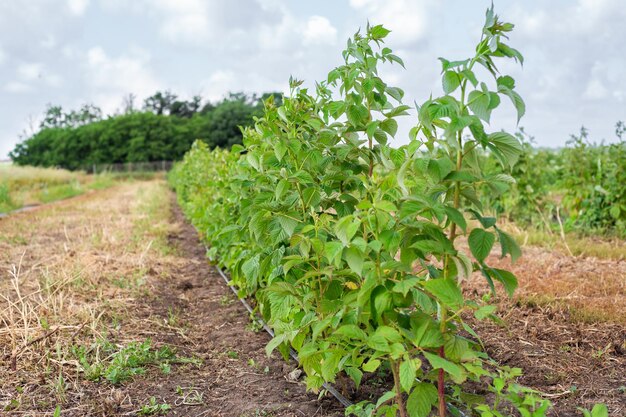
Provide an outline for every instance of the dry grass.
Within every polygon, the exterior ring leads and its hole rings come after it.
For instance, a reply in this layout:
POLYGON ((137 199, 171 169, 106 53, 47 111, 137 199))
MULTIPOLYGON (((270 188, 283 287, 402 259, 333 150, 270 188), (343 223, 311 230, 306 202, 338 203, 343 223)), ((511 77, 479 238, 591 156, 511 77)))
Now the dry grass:
POLYGON ((17 413, 21 410, 37 410, 36 415, 51 415, 56 404, 66 404, 69 391, 78 396, 83 389, 83 370, 74 349, 79 346, 101 346, 104 341, 121 347, 138 337, 132 329, 146 325, 134 321, 129 309, 137 298, 150 296, 149 277, 166 276, 178 260, 167 256, 170 206, 169 194, 163 181, 125 183, 90 195, 0 220, 0 396, 0 409, 17 413))
POLYGON ((514 224, 505 222, 502 226, 503 229, 513 234, 518 241, 525 246, 536 246, 552 250, 556 250, 562 253, 575 256, 595 257, 601 259, 626 260, 626 242, 616 238, 612 238, 584 236, 580 236, 574 233, 565 234, 565 239, 558 233, 550 233, 532 228, 521 228, 514 224))
POLYGON ((67 170, 54 168, 43 168, 37 167, 2 164, 0 167, 0 181, 9 185, 12 189, 24 187, 28 188, 36 184, 41 184, 56 185, 82 179, 87 175, 82 172, 72 172, 67 170))
POLYGON ((3 163, 0 167, 0 213, 11 211, 23 206, 47 203, 79 195, 90 189, 101 189, 112 185, 114 180, 111 174, 103 174, 95 176, 80 172, 73 172, 62 169, 17 166, 3 163))

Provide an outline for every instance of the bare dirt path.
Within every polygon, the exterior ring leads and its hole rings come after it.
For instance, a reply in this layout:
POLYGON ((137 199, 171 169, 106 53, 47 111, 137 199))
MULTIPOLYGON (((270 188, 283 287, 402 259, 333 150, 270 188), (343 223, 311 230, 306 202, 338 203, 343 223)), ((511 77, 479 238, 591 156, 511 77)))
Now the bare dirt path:
POLYGON ((121 416, 144 415, 197 416, 338 416, 344 414, 335 401, 305 392, 302 382, 288 382, 286 377, 296 367, 277 357, 267 358, 263 350, 269 336, 253 329, 244 309, 212 268, 207 265, 203 248, 194 231, 183 218, 171 194, 162 181, 127 183, 45 208, 0 219, 0 416, 51 416, 58 405, 62 416, 121 416))

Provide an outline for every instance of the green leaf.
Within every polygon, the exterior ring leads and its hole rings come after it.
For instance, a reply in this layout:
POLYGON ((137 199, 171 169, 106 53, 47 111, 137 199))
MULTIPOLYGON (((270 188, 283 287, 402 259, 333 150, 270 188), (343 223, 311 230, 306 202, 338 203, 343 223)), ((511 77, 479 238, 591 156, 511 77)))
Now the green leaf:
POLYGON ((308 187, 302 191, 303 198, 305 207, 316 207, 320 204, 321 198, 320 193, 318 188, 312 187, 308 187))
POLYGON ((462 213, 458 210, 452 207, 446 205, 445 210, 446 214, 451 222, 455 223, 456 224, 461 228, 464 233, 466 232, 467 223, 462 213))
POLYGON ((377 351, 382 352, 389 352, 390 350, 388 342, 382 335, 376 334, 372 334, 367 340, 367 345, 371 348, 377 351))
POLYGON ((419 280, 417 277, 405 277, 398 282, 394 285, 393 290, 395 292, 401 293, 406 296, 406 295, 410 290, 410 289, 415 287, 419 280))
POLYGON ((362 367, 363 371, 368 372, 375 372, 381 364, 381 361, 377 359, 370 359, 367 363, 363 364, 362 367))
POLYGON ((265 350, 268 357, 272 355, 270 354, 280 345, 285 342, 286 336, 286 334, 280 334, 273 337, 270 341, 266 346, 265 350))
POLYGON ((360 105, 350 105, 347 110, 347 114, 348 120, 353 126, 360 126, 364 124, 367 120, 369 115, 368 109, 363 105, 359 104, 360 105))
POLYGON ((463 369, 458 365, 436 355, 429 352, 424 352, 424 355, 434 369, 443 369, 447 373, 452 376, 455 381, 462 380, 464 376, 463 369))
POLYGON ((495 241, 495 237, 493 233, 486 231, 482 229, 477 228, 472 230, 469 236, 468 241, 469 246, 471 251, 473 255, 479 262, 483 262, 484 260, 490 253, 495 241))
POLYGON ((444 342, 443 336, 439 328, 431 318, 414 318, 411 325, 415 332, 415 339, 413 342, 416 347, 423 348, 432 348, 441 346, 444 342))
POLYGON ((344 253, 344 257, 349 265, 350 269, 360 276, 362 272, 364 261, 364 255, 362 251, 355 246, 351 246, 346 248, 344 253))
POLYGON ((396 134, 398 128, 398 124, 396 120, 390 118, 383 120, 380 124, 380 128, 387 133, 393 138, 396 134))
POLYGON ((460 85, 460 78, 457 72, 451 70, 447 70, 443 75, 442 79, 443 89, 445 94, 449 94, 455 91, 460 85))
POLYGON ((604 404, 595 404, 591 411, 591 416, 594 417, 608 417, 608 409, 606 405, 604 404))
POLYGON ((490 268, 491 276, 502 283, 509 296, 512 297, 518 285, 518 281, 514 274, 509 271, 504 270, 495 268, 490 268))
POLYGON ((350 242, 356 233, 359 227, 359 222, 354 220, 352 216, 345 216, 338 221, 335 226, 335 233, 340 240, 344 245, 344 246, 348 246, 350 242))
POLYGON ((454 309, 459 309, 463 306, 464 302, 463 296, 460 289, 455 281, 449 278, 430 279, 424 283, 424 288, 441 302, 446 305, 454 309))
POLYGON ((407 401, 407 411, 410 417, 427 417, 429 416, 433 406, 437 404, 438 398, 438 392, 434 385, 427 383, 422 382, 415 384, 415 385, 407 401))
POLYGON ((369 32, 372 39, 376 40, 380 40, 386 37, 390 32, 391 31, 385 28, 381 25, 377 25, 373 27, 371 27, 369 32))
POLYGON ((490 95, 478 90, 473 90, 468 96, 468 106, 476 116, 485 121, 489 122, 490 117, 491 113, 490 104, 490 95))
POLYGON ((502 258, 509 254, 514 263, 520 257, 522 253, 520 248, 513 237, 508 234, 497 228, 496 229, 501 248, 501 256, 502 258))
POLYGON ((339 327, 333 334, 340 336, 348 338, 363 340, 367 339, 367 334, 361 329, 357 326, 352 324, 349 324, 339 327))
POLYGON ((501 162, 503 166, 512 167, 518 160, 523 151, 523 149, 518 139, 512 135, 505 132, 496 132, 488 135, 488 146, 501 162))
POLYGON ((410 392, 412 387, 415 382, 417 369, 414 360, 410 359, 402 362, 399 367, 399 374, 400 384, 403 390, 408 393, 410 392))
POLYGON ((401 102, 403 95, 404 97, 404 92, 402 89, 395 87, 387 87, 385 90, 390 96, 396 100, 396 101, 401 102))
POLYGON ((291 237, 293 233, 299 222, 298 220, 284 214, 280 213, 275 213, 277 219, 281 227, 287 236, 287 237, 291 237))
POLYGON ((342 251, 344 246, 341 242, 337 241, 329 241, 324 243, 324 255, 330 264, 336 264, 339 259, 340 259, 342 251))
POLYGON ((496 311, 497 307, 493 305, 487 305, 479 307, 474 313, 474 315, 478 320, 482 320, 487 317, 494 313, 496 311))

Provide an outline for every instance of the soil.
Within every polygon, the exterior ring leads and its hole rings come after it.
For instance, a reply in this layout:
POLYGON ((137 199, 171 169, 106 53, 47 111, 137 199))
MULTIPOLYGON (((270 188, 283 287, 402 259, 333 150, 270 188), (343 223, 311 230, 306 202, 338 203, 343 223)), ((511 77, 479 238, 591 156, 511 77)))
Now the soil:
POLYGON ((267 357, 264 349, 270 337, 263 331, 256 332, 251 329, 247 311, 235 298, 215 269, 207 264, 204 247, 199 241, 195 231, 182 216, 179 206, 174 205, 172 221, 180 225, 179 233, 170 236, 170 244, 187 257, 187 261, 170 280, 159 280, 156 284, 156 296, 153 301, 140 306, 139 315, 146 317, 157 316, 165 319, 172 310, 179 311, 181 319, 188 326, 184 338, 174 331, 151 336, 156 340, 179 347, 181 353, 200 357, 203 361, 202 367, 186 369, 146 385, 146 381, 139 379, 127 386, 126 390, 131 397, 138 398, 152 396, 162 398, 170 404, 178 403, 168 415, 193 416, 342 416, 343 411, 333 398, 318 399, 316 395, 306 392, 302 382, 288 381, 288 376, 296 367, 295 362, 288 363, 274 354, 271 358, 267 357), (203 396, 203 405, 185 405, 176 392, 177 387, 191 387, 203 396))
POLYGON ((133 416, 154 397, 155 403, 171 405, 168 416, 252 417, 343 416, 343 409, 334 398, 306 392, 303 377, 289 377, 297 365, 274 354, 269 359, 264 352, 270 335, 252 328, 247 312, 205 257, 205 250, 195 231, 183 217, 173 195, 161 181, 130 183, 0 219, 0 264, 2 268, 0 284, 0 310, 4 321, 0 321, 0 416, 52 416, 58 403, 63 417, 133 416), (71 346, 89 346, 102 335, 118 346, 150 338, 153 347, 171 346, 180 358, 193 358, 195 363, 173 363, 169 374, 152 365, 145 373, 119 385, 87 380, 70 353, 71 346), (153 195, 157 197, 152 210, 164 210, 163 219, 151 219, 141 207, 153 195), (48 335, 40 323, 47 317, 55 331, 48 335), (22 305, 28 310, 22 318, 18 312, 9 316, 16 305, 22 305), (11 358, 15 344, 25 347, 14 362, 11 358), (164 248, 158 247, 160 229, 166 229, 164 248), (56 286, 51 291, 40 283, 56 286))
MULTIPOLYGON (((498 315, 505 322, 500 325, 488 320, 482 321, 468 320, 481 338, 489 355, 503 365, 522 368, 524 374, 519 383, 544 393, 554 406, 549 415, 557 417, 582 416, 577 407, 592 408, 595 403, 606 403, 610 416, 626 416, 626 293, 626 262, 622 260, 605 260, 589 257, 573 257, 554 251, 531 247, 524 249, 524 255, 513 265, 507 260, 492 256, 488 259, 488 265, 512 270, 518 278, 520 287, 512 300, 502 295, 497 299, 498 315)), ((478 299, 490 291, 483 277, 476 273, 465 286, 466 295, 478 299)), ((504 294, 503 288, 497 288, 498 294, 504 294)))
MULTIPOLYGON (((62 404, 62 416, 131 416, 154 397, 156 402, 170 404, 169 416, 261 417, 312 416, 343 416, 343 409, 335 399, 307 393, 301 378, 293 382, 289 377, 297 364, 285 361, 276 354, 268 358, 263 350, 270 336, 252 328, 246 309, 236 300, 215 269, 207 263, 204 248, 194 230, 183 217, 171 193, 160 183, 162 205, 169 207, 162 225, 152 225, 152 229, 165 228, 166 255, 155 249, 158 237, 143 235, 134 243, 131 230, 141 221, 134 206, 152 183, 131 183, 0 219, 0 294, 12 298, 11 275, 4 272, 19 263, 24 304, 33 306, 33 321, 0 324, 0 411, 1 416, 51 416, 57 403, 62 404), (50 360, 55 347, 90 342, 104 327, 113 341, 119 344, 150 338, 155 346, 173 346, 179 356, 201 359, 201 364, 173 364, 169 375, 154 367, 122 385, 88 381, 77 372, 75 363, 50 360), (61 319, 62 329, 39 342, 31 344, 18 359, 16 372, 10 369, 11 340, 8 336, 28 328, 28 341, 44 334, 39 321, 53 310, 61 319), (123 290, 111 284, 113 277, 138 275, 143 283, 137 288, 123 290), (62 283, 46 300, 35 297, 43 291, 33 283, 54 280, 62 283), (62 371, 67 383, 61 402, 53 380, 62 371)), ((607 403, 610 417, 626 416, 626 262, 573 257, 539 248, 525 248, 525 255, 514 265, 491 256, 488 265, 513 269, 521 284, 515 299, 501 297, 496 300, 504 324, 470 320, 485 345, 487 352, 502 364, 524 369, 520 383, 543 392, 555 405, 550 415, 557 417, 581 416, 576 407, 607 403)), ((365 378, 366 384, 352 401, 374 396, 385 390, 385 380, 365 378)), ((464 285, 467 296, 480 298, 489 291, 481 276, 474 276, 464 285)), ((1 314, 10 310, 0 301, 1 314)))

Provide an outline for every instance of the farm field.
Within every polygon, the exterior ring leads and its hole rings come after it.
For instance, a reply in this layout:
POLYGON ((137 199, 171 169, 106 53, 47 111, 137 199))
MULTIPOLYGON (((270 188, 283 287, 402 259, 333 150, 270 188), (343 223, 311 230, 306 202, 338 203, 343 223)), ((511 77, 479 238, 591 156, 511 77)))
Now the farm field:
POLYGON ((109 175, 90 176, 80 172, 73 172, 62 169, 44 168, 12 165, 4 162, 0 167, 0 213, 5 213, 26 206, 32 206, 76 196, 93 189, 104 188, 112 184, 113 180, 109 175))
POLYGON ((0 415, 52 416, 58 404, 62 416, 147 415, 169 411, 169 415, 242 416, 341 415, 332 400, 319 401, 301 385, 289 382, 284 378, 295 366, 265 355, 266 334, 254 331, 245 311, 216 273, 205 263, 204 250, 194 230, 183 220, 171 193, 162 180, 129 182, 0 220, 0 264, 2 269, 0 354, 2 358, 0 373, 0 415))
MULTIPOLYGON (((622 44, 624 10, 614 0, 593 4, 578 0, 573 5, 505 4, 501 16, 492 2, 479 21, 468 1, 439 6, 425 2, 366 0, 329 4, 245 0, 231 17, 228 2, 200 1, 132 7, 71 0, 64 5, 85 36, 65 36, 29 31, 25 45, 0 48, 0 67, 14 76, 3 88, 16 99, 4 115, 22 114, 49 99, 43 114, 1 126, 6 130, 22 125, 22 134, 0 132, 0 166, 0 416, 437 417, 626 417, 626 125, 623 118, 624 78, 615 76, 624 58, 608 52, 622 44), (142 29, 102 40, 106 20, 142 29), (364 24, 354 31, 346 27, 362 16, 364 24), (181 65, 196 50, 194 65, 181 65)), ((25 20, 33 21, 49 6, 37 5, 25 20)))
MULTIPOLYGON (((319 402, 313 393, 307 394, 302 380, 287 382, 296 365, 285 362, 276 352, 268 359, 264 347, 270 338, 253 327, 245 311, 204 257, 204 249, 192 227, 184 219, 171 191, 162 180, 131 182, 0 220, 0 261, 2 268, 2 331, 0 338, 2 361, 0 396, 2 409, 9 415, 52 415, 57 404, 67 416, 132 415, 160 407, 170 415, 260 416, 343 415, 340 405, 328 395, 319 402), (147 356, 140 364, 132 361, 147 356)), ((626 408, 623 376, 626 372, 626 335, 624 331, 626 290, 626 261, 571 256, 530 246, 513 267, 521 285, 514 299, 499 298, 497 305, 504 324, 476 323, 476 329, 490 355, 504 365, 524 368, 523 383, 553 399, 555 416, 575 415, 577 406, 604 402, 619 416, 626 408)), ((480 280, 471 279, 462 286, 470 298, 478 298, 489 291, 480 280)), ((345 393, 354 401, 372 386, 358 394, 345 393)))

